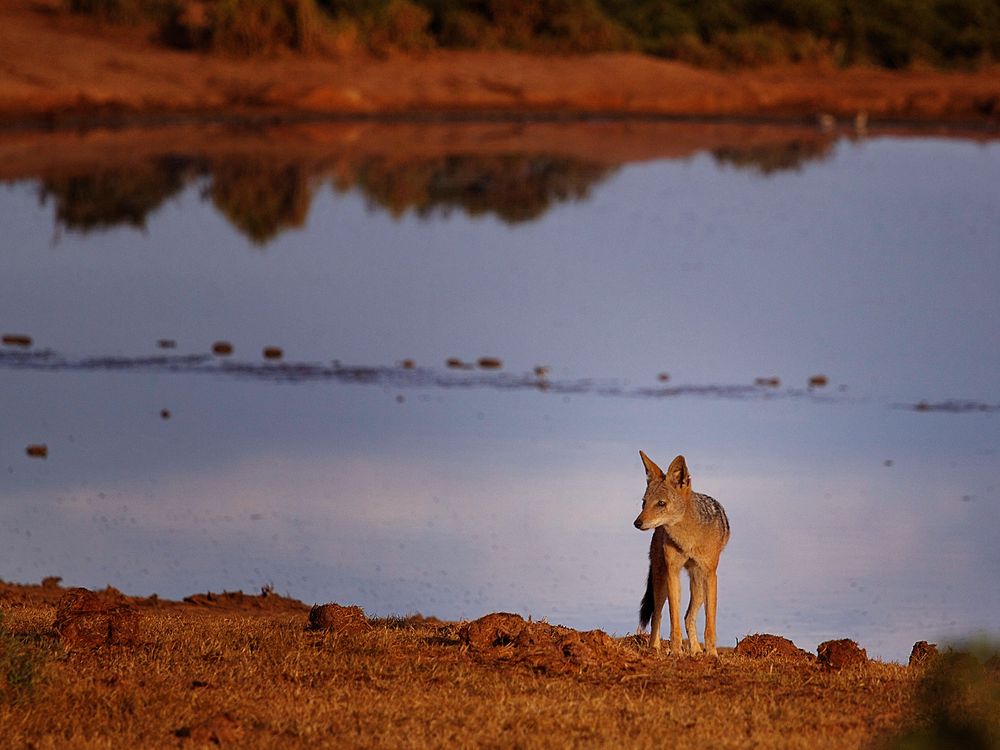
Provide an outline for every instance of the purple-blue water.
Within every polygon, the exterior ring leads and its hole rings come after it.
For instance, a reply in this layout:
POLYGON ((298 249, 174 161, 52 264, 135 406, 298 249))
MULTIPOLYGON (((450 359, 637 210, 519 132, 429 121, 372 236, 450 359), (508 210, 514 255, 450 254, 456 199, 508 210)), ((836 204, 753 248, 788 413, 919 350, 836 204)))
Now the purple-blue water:
POLYGON ((67 584, 169 596, 268 585, 304 601, 356 603, 375 616, 419 612, 451 619, 507 610, 577 627, 631 632, 644 585, 649 537, 631 527, 645 486, 638 449, 662 463, 685 454, 697 489, 723 502, 734 530, 720 568, 719 641, 724 646, 754 631, 784 634, 806 649, 828 638, 851 637, 879 658, 904 660, 914 640, 946 640, 1000 630, 1000 494, 1000 145, 930 138, 873 138, 837 142, 826 158, 781 171, 746 170, 710 155, 626 164, 595 174, 587 190, 517 214, 457 203, 435 211, 387 210, 359 187, 335 190, 321 179, 296 222, 263 231, 218 209, 206 177, 190 178, 138 222, 86 221, 38 179, 0 187, 0 332, 31 334, 33 348, 0 347, 0 579, 27 582, 59 574, 67 584), (449 356, 473 362, 482 355, 502 358, 502 371, 447 368, 449 356), (229 340, 236 351, 224 361, 209 354, 213 341, 229 340), (284 366, 261 359, 265 344, 284 348, 284 366), (46 443, 47 459, 26 456, 30 443, 46 443), (753 386, 756 377, 780 377, 780 387, 753 386), (828 376, 826 387, 808 389, 810 375, 828 376))

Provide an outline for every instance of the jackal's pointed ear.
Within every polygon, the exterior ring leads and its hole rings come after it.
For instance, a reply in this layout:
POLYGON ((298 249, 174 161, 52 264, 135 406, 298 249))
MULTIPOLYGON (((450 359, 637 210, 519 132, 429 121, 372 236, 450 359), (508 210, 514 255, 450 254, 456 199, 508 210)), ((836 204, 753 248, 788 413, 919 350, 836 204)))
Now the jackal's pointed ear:
POLYGON ((657 464, 650 459, 642 450, 639 451, 647 476, 647 483, 657 480, 663 479, 664 475, 663 471, 659 468, 657 464))
POLYGON ((690 486, 690 475, 683 456, 679 454, 672 462, 667 472, 667 477, 671 484, 679 488, 684 488, 690 486))

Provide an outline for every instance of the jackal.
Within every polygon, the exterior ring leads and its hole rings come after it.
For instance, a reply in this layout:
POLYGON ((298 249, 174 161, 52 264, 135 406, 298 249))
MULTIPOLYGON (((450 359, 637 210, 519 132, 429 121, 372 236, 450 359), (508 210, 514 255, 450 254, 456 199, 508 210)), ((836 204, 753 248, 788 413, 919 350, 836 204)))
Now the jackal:
POLYGON ((647 486, 642 503, 642 511, 633 523, 638 530, 654 529, 649 554, 650 563, 645 594, 640 605, 640 632, 651 619, 650 646, 659 650, 662 609, 665 600, 669 602, 670 626, 670 650, 674 655, 683 652, 680 622, 680 569, 687 568, 690 580, 690 601, 685 617, 685 622, 691 654, 701 653, 696 631, 697 612, 705 602, 705 648, 709 655, 716 656, 717 569, 721 553, 730 536, 730 527, 724 508, 712 497, 691 491, 690 475, 683 456, 676 456, 665 474, 646 454, 640 451, 647 478, 647 486))

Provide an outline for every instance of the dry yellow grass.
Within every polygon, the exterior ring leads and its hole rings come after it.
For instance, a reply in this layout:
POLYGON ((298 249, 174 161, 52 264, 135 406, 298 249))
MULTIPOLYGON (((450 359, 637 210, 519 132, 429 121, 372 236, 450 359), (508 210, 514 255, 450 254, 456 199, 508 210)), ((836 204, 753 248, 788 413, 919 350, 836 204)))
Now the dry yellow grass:
POLYGON ((241 747, 403 746, 478 745, 530 746, 603 745, 651 746, 669 739, 675 747, 815 746, 858 747, 895 726, 904 715, 915 679, 900 665, 877 664, 835 674, 792 660, 756 661, 730 653, 718 660, 657 658, 641 652, 634 639, 617 640, 606 663, 589 661, 567 670, 553 669, 542 660, 519 662, 511 646, 477 652, 462 644, 457 626, 422 620, 374 621, 370 631, 352 636, 306 631, 306 610, 285 606, 255 610, 225 606, 171 605, 143 607, 139 640, 133 645, 74 650, 50 633, 56 609, 38 595, 4 607, 7 636, 39 656, 34 682, 16 699, 0 705, 0 724, 11 747, 172 747, 212 742, 241 747))
POLYGON ((58 588, 0 585, 0 649, 19 650, 34 659, 33 676, 0 695, 0 720, 5 746, 34 748, 197 747, 210 743, 234 747, 354 747, 493 746, 516 747, 613 746, 626 747, 864 747, 894 732, 910 715, 917 675, 902 665, 877 663, 836 672, 799 658, 752 659, 727 651, 719 659, 654 657, 632 637, 608 642, 581 659, 567 660, 532 641, 531 658, 523 658, 517 643, 482 649, 463 642, 460 626, 422 618, 371 621, 370 629, 353 635, 307 630, 307 608, 283 599, 205 600, 190 604, 133 600, 141 614, 134 644, 75 649, 52 632, 58 588))

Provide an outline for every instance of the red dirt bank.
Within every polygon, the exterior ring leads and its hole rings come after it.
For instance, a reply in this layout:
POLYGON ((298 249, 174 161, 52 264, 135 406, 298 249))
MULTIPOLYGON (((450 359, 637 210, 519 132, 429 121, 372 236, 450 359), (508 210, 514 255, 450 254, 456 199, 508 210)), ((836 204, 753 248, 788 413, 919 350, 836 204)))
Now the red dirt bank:
POLYGON ((970 73, 927 71, 896 72, 865 68, 787 67, 718 72, 634 54, 605 54, 577 57, 547 57, 507 52, 438 51, 417 57, 327 59, 290 55, 269 59, 242 59, 169 50, 152 40, 149 28, 105 26, 58 11, 56 0, 0 0, 0 123, 25 123, 107 116, 209 115, 238 117, 249 115, 389 115, 410 113, 529 114, 634 114, 666 116, 814 118, 822 112, 846 119, 864 111, 873 119, 946 120, 1000 127, 1000 76, 996 69, 970 73))

